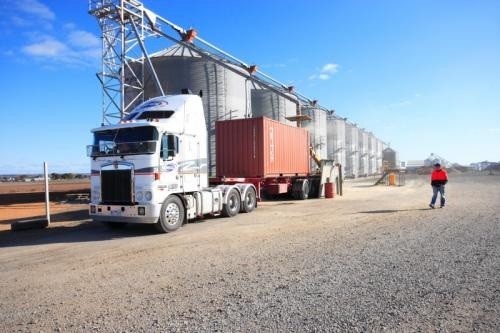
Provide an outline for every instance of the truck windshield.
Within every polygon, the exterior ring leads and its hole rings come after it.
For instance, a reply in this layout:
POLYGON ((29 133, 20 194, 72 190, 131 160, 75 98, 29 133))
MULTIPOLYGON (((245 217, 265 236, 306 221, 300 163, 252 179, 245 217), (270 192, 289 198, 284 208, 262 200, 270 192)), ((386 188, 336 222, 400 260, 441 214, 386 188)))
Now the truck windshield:
POLYGON ((93 157, 119 155, 148 154, 156 153, 156 145, 158 138, 158 132, 156 128, 151 126, 143 126, 141 127, 124 128, 118 129, 106 130, 94 132, 94 144, 87 147, 87 155, 93 157))

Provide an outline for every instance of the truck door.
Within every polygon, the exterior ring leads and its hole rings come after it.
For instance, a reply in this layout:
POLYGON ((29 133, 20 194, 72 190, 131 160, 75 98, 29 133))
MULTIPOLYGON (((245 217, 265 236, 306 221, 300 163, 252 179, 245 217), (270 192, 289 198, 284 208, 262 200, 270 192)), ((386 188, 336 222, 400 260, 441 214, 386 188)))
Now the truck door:
POLYGON ((160 159, 161 181, 162 185, 166 186, 170 192, 180 192, 182 185, 182 178, 179 174, 179 137, 175 135, 166 133, 162 135, 161 146, 160 159))

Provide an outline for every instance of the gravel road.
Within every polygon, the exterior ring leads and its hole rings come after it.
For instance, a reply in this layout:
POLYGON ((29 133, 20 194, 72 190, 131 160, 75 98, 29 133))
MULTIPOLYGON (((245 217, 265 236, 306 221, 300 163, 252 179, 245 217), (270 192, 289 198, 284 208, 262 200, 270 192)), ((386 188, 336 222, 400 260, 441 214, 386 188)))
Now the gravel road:
POLYGON ((0 330, 6 332, 35 332, 246 331, 476 331, 499 332, 500 325, 500 176, 452 174, 447 190, 449 203, 445 209, 428 209, 431 191, 426 177, 410 178, 404 187, 368 186, 373 179, 346 183, 344 197, 331 200, 279 201, 262 203, 256 211, 229 219, 215 218, 189 224, 172 234, 156 234, 153 228, 145 226, 128 226, 119 232, 88 221, 56 224, 45 230, 17 232, 0 231, 0 330))

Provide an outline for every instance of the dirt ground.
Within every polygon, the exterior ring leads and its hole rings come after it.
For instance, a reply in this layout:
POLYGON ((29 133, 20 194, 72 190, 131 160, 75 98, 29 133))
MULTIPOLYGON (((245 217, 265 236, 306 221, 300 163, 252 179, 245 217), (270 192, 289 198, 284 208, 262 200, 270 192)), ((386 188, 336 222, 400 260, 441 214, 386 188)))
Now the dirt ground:
MULTIPOLYGON (((0 194, 6 194, 29 193, 40 193, 44 191, 44 182, 36 181, 38 182, 0 182, 0 194)), ((89 190, 90 186, 89 179, 85 180, 68 180, 50 181, 49 186, 49 190, 57 192, 80 191, 89 190)))
MULTIPOLYGON (((5 230, 10 230, 10 223, 22 220, 40 218, 45 216, 45 203, 44 182, 6 182, 0 184, 0 231, 5 230)), ((53 181, 49 183, 50 195, 50 212, 54 222, 60 222, 77 218, 83 218, 83 211, 87 211, 87 205, 82 202, 68 201, 67 194, 81 193, 88 194, 90 191, 90 184, 88 180, 76 181, 53 181)))
POLYGON ((188 224, 172 234, 157 234, 151 226, 130 225, 121 230, 112 230, 88 220, 84 214, 75 218, 68 215, 47 229, 18 232, 0 231, 0 320, 3 332, 39 332, 238 331, 389 331, 500 332, 500 175, 453 174, 447 188, 448 203, 446 209, 428 209, 431 191, 426 177, 409 177, 403 187, 371 186, 375 179, 353 181, 346 184, 344 196, 320 200, 263 202, 252 214, 240 214, 233 218, 213 218, 188 224))

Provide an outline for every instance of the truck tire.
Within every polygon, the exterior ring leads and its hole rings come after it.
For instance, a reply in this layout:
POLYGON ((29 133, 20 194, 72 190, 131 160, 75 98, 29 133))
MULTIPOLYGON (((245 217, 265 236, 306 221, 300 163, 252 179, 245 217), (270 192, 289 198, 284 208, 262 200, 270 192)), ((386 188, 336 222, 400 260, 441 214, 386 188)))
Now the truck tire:
POLYGON ((310 186, 309 185, 309 181, 306 179, 304 179, 301 190, 299 193, 299 198, 300 200, 304 200, 308 199, 309 195, 310 186))
POLYGON ((319 198, 320 196, 320 179, 318 178, 311 178, 313 179, 309 179, 309 187, 308 198, 319 198))
POLYGON ((304 200, 308 199, 309 195, 310 186, 309 185, 309 181, 306 179, 300 179, 296 180, 292 187, 292 198, 300 200, 304 200))
POLYGON ((222 209, 222 215, 226 217, 231 217, 237 215, 240 210, 241 204, 240 196, 238 192, 235 188, 232 188, 229 192, 227 196, 227 200, 222 209))
POLYGON ((160 217, 158 221, 155 225, 156 229, 161 232, 165 233, 172 232, 176 230, 181 227, 184 220, 184 207, 181 200, 176 195, 172 195, 167 197, 163 203, 160 212, 160 217))
POLYGON ((241 203, 241 211, 247 213, 249 213, 255 209, 256 205, 256 193, 254 189, 253 188, 249 188, 246 192, 243 199, 241 203))

